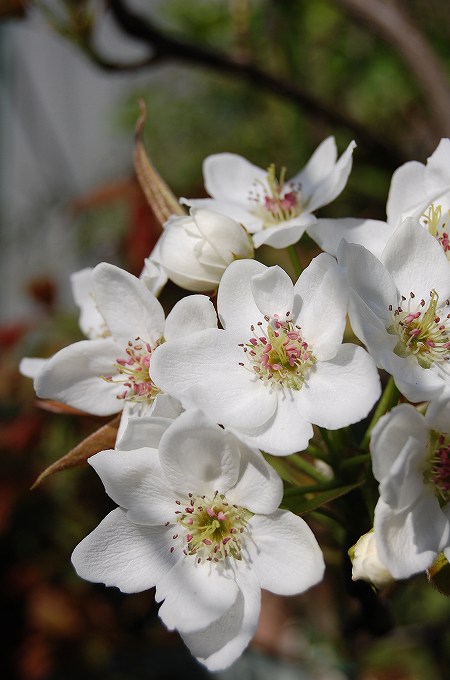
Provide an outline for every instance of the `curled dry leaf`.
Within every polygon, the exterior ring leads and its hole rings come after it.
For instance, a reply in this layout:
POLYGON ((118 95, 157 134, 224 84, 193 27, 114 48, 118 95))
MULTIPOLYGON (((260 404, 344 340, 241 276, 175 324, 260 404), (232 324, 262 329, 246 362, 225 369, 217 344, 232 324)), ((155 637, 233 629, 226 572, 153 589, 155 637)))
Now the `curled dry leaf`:
POLYGON ((46 478, 54 473, 83 465, 87 459, 100 451, 110 449, 114 447, 120 422, 121 415, 118 416, 90 435, 65 455, 46 468, 38 477, 31 488, 33 489, 40 485, 46 478))
POLYGON ((135 170, 139 183, 150 206, 161 225, 165 223, 171 215, 185 215, 186 213, 169 187, 159 174, 147 155, 142 139, 142 134, 146 117, 146 107, 144 101, 140 100, 139 104, 140 108, 140 113, 135 128, 135 140, 133 157, 135 170))

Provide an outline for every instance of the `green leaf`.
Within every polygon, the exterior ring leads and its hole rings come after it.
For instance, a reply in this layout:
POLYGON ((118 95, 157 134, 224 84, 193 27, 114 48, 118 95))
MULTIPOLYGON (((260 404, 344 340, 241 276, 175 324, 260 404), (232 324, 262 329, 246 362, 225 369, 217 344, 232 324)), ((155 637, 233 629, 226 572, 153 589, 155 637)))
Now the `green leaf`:
POLYGON ((363 481, 358 481, 358 482, 348 485, 338 487, 315 494, 314 495, 310 494, 306 495, 301 493, 301 489, 299 489, 299 496, 292 495, 282 501, 281 507, 290 511, 298 515, 302 515, 312 511, 329 502, 348 493, 354 489, 362 485, 363 481))

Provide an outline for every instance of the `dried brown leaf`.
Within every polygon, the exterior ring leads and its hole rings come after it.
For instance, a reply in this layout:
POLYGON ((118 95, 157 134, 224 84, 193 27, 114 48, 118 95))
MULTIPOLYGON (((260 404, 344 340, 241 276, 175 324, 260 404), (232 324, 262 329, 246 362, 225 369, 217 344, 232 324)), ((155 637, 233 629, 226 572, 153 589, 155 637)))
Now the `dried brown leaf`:
POLYGON ((39 476, 31 487, 33 489, 40 485, 47 477, 57 472, 83 465, 88 458, 102 450, 109 449, 114 447, 121 416, 119 415, 86 438, 65 455, 46 468, 39 476))
POLYGON ((61 414, 67 414, 84 416, 89 415, 85 412, 62 403, 58 401, 40 399, 35 402, 37 406, 41 409, 52 413, 61 414))
POLYGON ((135 128, 135 141, 133 157, 135 170, 139 183, 150 206, 161 225, 168 220, 171 215, 186 215, 186 211, 179 203, 176 197, 169 187, 159 174, 150 159, 145 149, 142 139, 142 134, 146 117, 146 107, 144 101, 140 100, 139 104, 140 108, 140 113, 135 128))

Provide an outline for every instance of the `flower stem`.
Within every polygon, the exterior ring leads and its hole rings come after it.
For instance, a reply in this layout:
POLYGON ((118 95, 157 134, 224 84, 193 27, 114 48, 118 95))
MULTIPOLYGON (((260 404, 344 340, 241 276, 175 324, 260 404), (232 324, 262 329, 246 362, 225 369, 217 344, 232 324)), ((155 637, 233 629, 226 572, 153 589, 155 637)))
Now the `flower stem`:
POLYGON ((287 249, 295 274, 297 278, 302 274, 303 269, 300 263, 295 246, 296 245, 289 245, 287 249))
POLYGON ((392 376, 390 376, 373 416, 368 428, 361 442, 360 447, 363 450, 367 448, 369 444, 371 435, 374 428, 379 419, 386 413, 398 402, 399 392, 392 376))
POLYGON ((297 468, 319 483, 329 482, 330 481, 311 464, 302 458, 300 454, 295 454, 289 457, 289 459, 297 468))

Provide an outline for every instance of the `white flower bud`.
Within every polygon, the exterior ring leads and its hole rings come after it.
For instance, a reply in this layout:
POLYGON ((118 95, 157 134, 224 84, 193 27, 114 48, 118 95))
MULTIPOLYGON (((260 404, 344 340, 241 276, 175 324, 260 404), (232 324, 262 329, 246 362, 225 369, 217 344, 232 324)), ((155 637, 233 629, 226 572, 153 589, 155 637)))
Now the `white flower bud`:
POLYGON ((253 248, 251 239, 243 227, 236 221, 211 210, 192 208, 190 216, 183 217, 172 216, 164 226, 164 231, 158 243, 159 259, 169 278, 178 285, 188 290, 198 292, 212 290, 217 287, 225 270, 234 259, 253 258, 253 248))
POLYGON ((360 537, 356 544, 349 550, 349 555, 352 562, 352 580, 364 580, 379 589, 383 588, 394 582, 394 578, 379 559, 377 551, 374 531, 372 530, 360 537))

